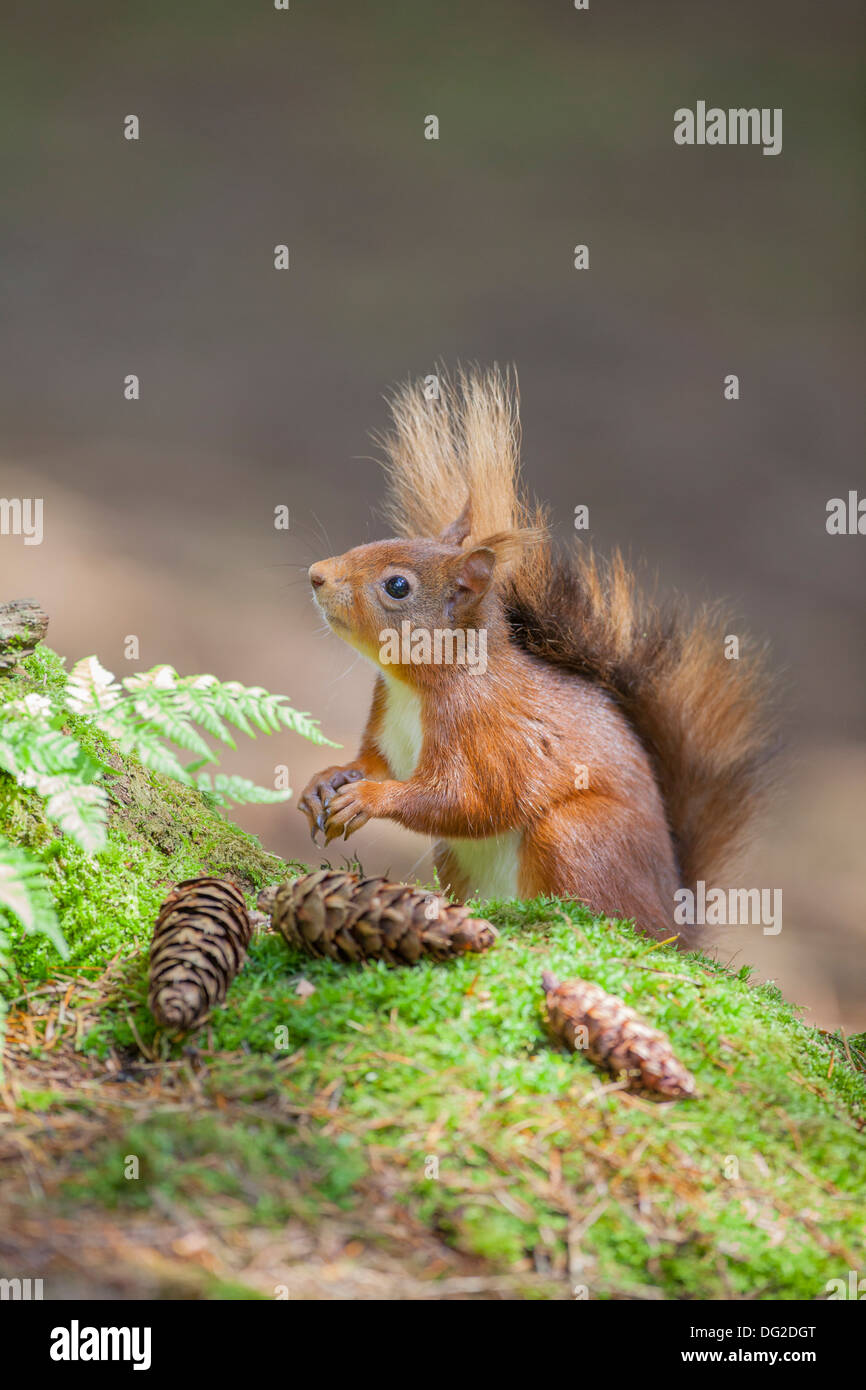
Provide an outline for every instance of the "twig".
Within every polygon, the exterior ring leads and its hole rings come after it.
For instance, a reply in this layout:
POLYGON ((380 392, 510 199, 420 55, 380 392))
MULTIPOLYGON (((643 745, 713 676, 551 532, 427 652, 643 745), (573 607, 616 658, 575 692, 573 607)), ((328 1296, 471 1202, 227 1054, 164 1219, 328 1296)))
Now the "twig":
POLYGON ((128 1022, 134 1038, 141 1052, 148 1060, 152 1062, 156 1060, 156 1054, 144 1043, 139 1034, 130 1010, 127 1005, 125 1009, 128 1022))
POLYGON ((643 964, 639 961, 626 958, 615 958, 618 963, 629 965, 661 975, 671 979, 678 980, 692 985, 698 988, 704 988, 704 982, 695 981, 684 975, 643 964))

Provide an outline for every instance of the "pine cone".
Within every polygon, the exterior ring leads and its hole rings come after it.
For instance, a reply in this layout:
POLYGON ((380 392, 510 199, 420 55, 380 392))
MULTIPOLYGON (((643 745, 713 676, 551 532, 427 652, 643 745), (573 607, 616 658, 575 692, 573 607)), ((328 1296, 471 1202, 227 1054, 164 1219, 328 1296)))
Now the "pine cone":
POLYGON ((573 1050, 583 1051, 594 1062, 617 1074, 624 1072, 642 1088, 669 1098, 688 1097, 695 1094, 695 1080, 677 1058, 666 1035, 645 1023, 636 1011, 594 983, 577 979, 559 984, 551 973, 545 972, 542 977, 549 1032, 573 1050), (585 1044, 580 1033, 585 1028, 585 1044))
POLYGON ((282 885, 282 883, 265 887, 259 893, 257 899, 257 909, 261 912, 270 916, 273 912, 273 907, 277 892, 282 885))
POLYGON ((185 1033, 202 1025, 214 1007, 223 1002, 229 985, 244 961, 251 934, 251 926, 243 895, 237 885, 230 881, 205 876, 179 883, 162 905, 156 924, 150 950, 150 983, 148 1004, 158 1025, 185 1033))
POLYGON ((493 945, 497 932, 489 922, 472 917, 467 906, 449 903, 446 898, 378 877, 366 878, 347 872, 323 870, 280 885, 273 900, 272 923, 291 947, 300 948, 308 954, 348 962, 383 959, 392 964, 415 964, 424 954, 441 961, 465 952, 481 952, 493 945))

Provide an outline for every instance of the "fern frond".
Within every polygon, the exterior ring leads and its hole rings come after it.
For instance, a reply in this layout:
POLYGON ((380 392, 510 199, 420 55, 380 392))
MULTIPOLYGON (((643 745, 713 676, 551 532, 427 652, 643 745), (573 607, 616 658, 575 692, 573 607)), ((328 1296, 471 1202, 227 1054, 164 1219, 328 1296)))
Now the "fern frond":
POLYGON ((71 712, 86 716, 91 716, 114 707, 122 697, 122 692, 113 674, 101 666, 96 656, 89 656, 76 663, 69 674, 64 695, 64 703, 71 712))
POLYGON ((288 728, 320 746, 338 747, 342 746, 326 737, 320 730, 318 721, 314 719, 306 712, 299 712, 287 706, 282 706, 279 711, 279 716, 282 723, 288 728))
POLYGON ((291 791, 263 788, 246 778, 234 775, 216 774, 212 782, 209 773, 200 773, 196 779, 197 786, 206 796, 222 806, 233 804, 266 804, 282 802, 291 797, 291 791))
POLYGON ((319 745, 336 747, 340 746, 323 735, 316 722, 308 714, 294 710, 288 703, 285 696, 272 694, 260 687, 246 687, 238 682, 221 682, 211 676, 195 676, 178 681, 178 690, 195 702, 198 722, 207 727, 201 717, 201 710, 209 709, 254 738, 253 726, 265 733, 276 733, 284 726, 319 745))
POLYGON ((216 760, 204 739, 186 718, 177 712, 174 701, 152 693, 145 697, 135 698, 131 704, 141 726, 160 734, 170 742, 211 761, 216 760))
POLYGON ((13 729, 13 734, 18 733, 19 740, 16 751, 16 758, 19 768, 18 780, 24 785, 30 785, 32 776, 87 776, 100 766, 85 754, 75 738, 56 729, 37 729, 30 737, 24 730, 17 731, 13 729), (22 750, 21 742, 26 742, 22 750))
POLYGON ((102 784, 84 785, 68 784, 62 779, 52 779, 60 784, 46 797, 45 812, 47 817, 58 824, 61 830, 87 852, 96 853, 103 848, 106 842, 107 818, 107 794, 102 784))
POLYGON ((22 848, 14 847, 0 836, 0 912, 16 919, 27 933, 42 932, 48 936, 64 959, 70 953, 62 935, 47 882, 44 877, 41 863, 22 848))
POLYGON ((64 715, 41 696, 37 705, 29 695, 22 701, 8 702, 0 711, 0 766, 13 777, 19 785, 46 799, 46 814, 84 849, 92 852, 104 845, 107 809, 101 774, 112 770, 81 747, 77 739, 56 727, 64 715))
POLYGON ((116 736, 117 744, 121 752, 135 755, 145 767, 162 774, 186 785, 192 785, 192 780, 174 753, 162 742, 159 734, 154 732, 148 727, 137 724, 120 730, 116 736))
MULTIPOLYGON (((31 692, 21 698, 0 703, 0 771, 8 772, 19 784, 46 799, 46 816, 86 851, 96 853, 106 844, 107 800, 103 778, 116 770, 82 747, 77 737, 65 730, 71 715, 86 720, 114 744, 120 753, 137 757, 144 766, 185 785, 194 785, 191 773, 205 764, 219 761, 198 728, 233 748, 236 744, 228 724, 255 738, 256 730, 270 735, 286 727, 318 744, 339 747, 321 733, 316 720, 290 707, 285 696, 208 675, 181 676, 167 664, 118 680, 92 655, 75 664, 60 695, 31 692), (183 749, 195 755, 188 769, 184 769, 174 749, 183 749)), ((219 775, 212 781, 202 773, 198 786, 219 805, 284 802, 292 793, 259 787, 244 777, 219 775)))
POLYGON ((178 709, 184 715, 195 720, 203 729, 233 749, 237 747, 236 741, 220 717, 211 699, 207 694, 207 686, 196 683, 212 679, 207 677, 192 677, 189 682, 181 682, 178 694, 178 709))

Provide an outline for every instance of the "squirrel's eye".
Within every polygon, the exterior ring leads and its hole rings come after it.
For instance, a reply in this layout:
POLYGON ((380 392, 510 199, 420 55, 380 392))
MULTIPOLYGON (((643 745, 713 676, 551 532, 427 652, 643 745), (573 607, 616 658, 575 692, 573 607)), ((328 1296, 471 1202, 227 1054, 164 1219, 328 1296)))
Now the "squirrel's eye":
POLYGON ((410 591, 410 585, 408 580, 404 577, 399 575, 395 575, 386 580, 384 586, 385 590, 392 598, 401 599, 407 596, 410 591))

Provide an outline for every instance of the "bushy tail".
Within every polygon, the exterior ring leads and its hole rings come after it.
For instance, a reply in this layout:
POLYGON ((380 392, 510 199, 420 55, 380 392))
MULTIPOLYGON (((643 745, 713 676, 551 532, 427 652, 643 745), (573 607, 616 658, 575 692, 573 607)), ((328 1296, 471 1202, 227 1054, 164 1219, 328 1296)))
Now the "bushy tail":
POLYGON ((392 429, 376 441, 383 450, 388 487, 386 514, 396 536, 436 538, 460 515, 469 497, 472 517, 471 542, 499 533, 546 529, 543 509, 530 506, 520 481, 520 429, 516 379, 511 372, 460 368, 453 375, 438 367, 435 377, 404 384, 391 396, 392 429))
POLYGON ((679 607, 664 609, 638 591, 636 581, 618 552, 605 564, 588 551, 565 561, 535 553, 507 583, 504 596, 516 642, 532 653, 595 680, 610 692, 650 753, 667 814, 684 886, 713 881, 740 845, 744 832, 767 792, 771 742, 771 691, 763 650, 753 651, 741 636, 745 650, 738 659, 725 659, 725 639, 731 630, 717 609, 706 606, 690 617, 679 607))
POLYGON ((770 683, 763 654, 740 635, 740 659, 726 659, 724 638, 732 631, 717 609, 706 606, 690 617, 679 605, 662 607, 638 590, 637 582, 618 553, 606 564, 585 550, 564 558, 553 555, 542 509, 530 505, 522 489, 519 464, 519 419, 515 381, 494 371, 459 371, 453 380, 439 373, 439 399, 428 400, 423 383, 402 387, 392 401, 393 431, 383 439, 389 487, 388 514, 398 536, 440 536, 471 498, 472 531, 465 544, 478 544, 492 533, 526 540, 517 558, 505 566, 498 584, 516 642, 533 654, 596 681, 609 691, 650 753, 665 806, 684 886, 714 879, 736 849, 768 786, 770 742, 770 683))

